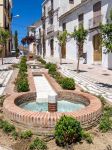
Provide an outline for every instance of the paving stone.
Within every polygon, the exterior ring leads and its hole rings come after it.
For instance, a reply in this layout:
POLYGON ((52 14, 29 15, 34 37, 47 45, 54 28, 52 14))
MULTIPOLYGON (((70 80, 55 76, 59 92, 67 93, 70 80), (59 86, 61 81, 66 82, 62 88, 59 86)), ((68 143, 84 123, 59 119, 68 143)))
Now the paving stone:
MULTIPOLYGON (((102 82, 100 82, 100 78, 99 81, 97 78, 97 80, 90 76, 91 77, 87 76, 85 75, 87 74, 78 74, 75 72, 70 70, 69 67, 68 67, 61 65, 60 68, 61 68, 60 71, 61 73, 68 77, 72 77, 76 82, 77 83, 84 89, 86 89, 90 92, 97 95, 102 95, 106 94, 106 99, 110 99, 108 100, 112 102, 112 89, 111 85, 109 86, 110 83, 102 82)), ((101 77, 97 77, 99 78, 101 77)))

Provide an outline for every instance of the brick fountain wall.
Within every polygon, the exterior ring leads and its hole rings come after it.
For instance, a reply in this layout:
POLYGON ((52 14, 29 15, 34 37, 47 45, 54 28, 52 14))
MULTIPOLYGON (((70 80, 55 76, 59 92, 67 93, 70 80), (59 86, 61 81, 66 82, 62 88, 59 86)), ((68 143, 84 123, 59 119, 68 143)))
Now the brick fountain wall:
POLYGON ((4 113, 7 119, 8 119, 17 125, 21 126, 19 127, 24 127, 32 130, 39 133, 40 132, 47 132, 52 130, 56 124, 56 123, 60 118, 61 116, 66 115, 71 116, 75 118, 79 121, 80 121, 83 127, 87 129, 97 124, 100 117, 102 113, 102 105, 99 99, 87 93, 78 92, 74 91, 62 90, 52 77, 51 79, 51 77, 48 74, 43 72, 37 74, 44 74, 48 80, 49 82, 58 94, 57 100, 58 99, 70 99, 70 101, 74 102, 76 101, 84 103, 86 106, 85 108, 75 112, 68 112, 64 113, 58 112, 34 112, 25 110, 19 107, 20 104, 27 101, 31 101, 35 99, 36 99, 36 94, 34 86, 33 76, 32 75, 30 71, 29 75, 31 91, 26 93, 15 93, 13 90, 13 94, 12 94, 8 97, 7 98, 4 103, 4 113))

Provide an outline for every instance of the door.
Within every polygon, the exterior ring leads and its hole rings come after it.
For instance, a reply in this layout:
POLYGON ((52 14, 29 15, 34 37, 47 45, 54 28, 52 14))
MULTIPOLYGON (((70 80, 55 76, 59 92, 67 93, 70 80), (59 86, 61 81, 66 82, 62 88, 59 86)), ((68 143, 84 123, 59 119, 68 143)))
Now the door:
POLYGON ((54 40, 52 39, 51 38, 50 43, 51 55, 52 57, 54 54, 54 40))
POLYGON ((102 53, 101 40, 101 35, 99 34, 95 34, 97 35, 93 36, 93 40, 94 54, 94 61, 102 61, 102 53))

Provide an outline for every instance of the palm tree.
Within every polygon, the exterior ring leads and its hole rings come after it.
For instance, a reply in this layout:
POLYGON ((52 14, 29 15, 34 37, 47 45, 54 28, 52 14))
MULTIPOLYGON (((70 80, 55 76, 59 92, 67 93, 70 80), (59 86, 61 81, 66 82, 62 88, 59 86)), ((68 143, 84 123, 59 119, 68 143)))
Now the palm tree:
POLYGON ((77 66, 77 73, 79 73, 79 68, 80 58, 82 54, 83 45, 86 39, 88 33, 89 32, 82 27, 84 26, 81 26, 77 29, 75 28, 73 33, 71 35, 72 39, 73 37, 75 41, 76 39, 76 43, 78 48, 77 55, 78 59, 77 66))
POLYGON ((66 45, 67 39, 67 35, 68 35, 67 31, 62 31, 64 32, 59 32, 59 33, 57 37, 57 38, 59 42, 59 46, 60 46, 59 50, 60 64, 62 63, 62 52, 61 51, 62 47, 66 45))
POLYGON ((2 28, 0 28, 0 51, 2 58, 2 66, 3 64, 3 56, 6 44, 7 44, 7 40, 9 39, 10 35, 9 31, 2 28))

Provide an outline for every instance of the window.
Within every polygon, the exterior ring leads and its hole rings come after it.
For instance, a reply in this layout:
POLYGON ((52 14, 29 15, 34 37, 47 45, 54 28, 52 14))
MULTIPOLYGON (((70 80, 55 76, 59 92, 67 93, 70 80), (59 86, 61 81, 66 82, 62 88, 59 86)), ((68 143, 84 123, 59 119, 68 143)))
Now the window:
POLYGON ((63 26, 63 31, 67 30, 66 29, 66 23, 63 23, 62 28, 63 26))
POLYGON ((81 14, 78 16, 79 26, 83 26, 83 22, 84 16, 85 15, 81 14))
POLYGON ((46 14, 46 7, 44 5, 44 17, 46 14))
POLYGON ((69 0, 70 5, 71 4, 74 4, 74 0, 69 0))
POLYGON ((39 27, 39 35, 41 38, 41 29, 39 27))
POLYGON ((52 24, 53 24, 53 17, 49 17, 49 23, 52 24))
POLYGON ((53 10, 53 0, 51 0, 51 7, 53 10))

